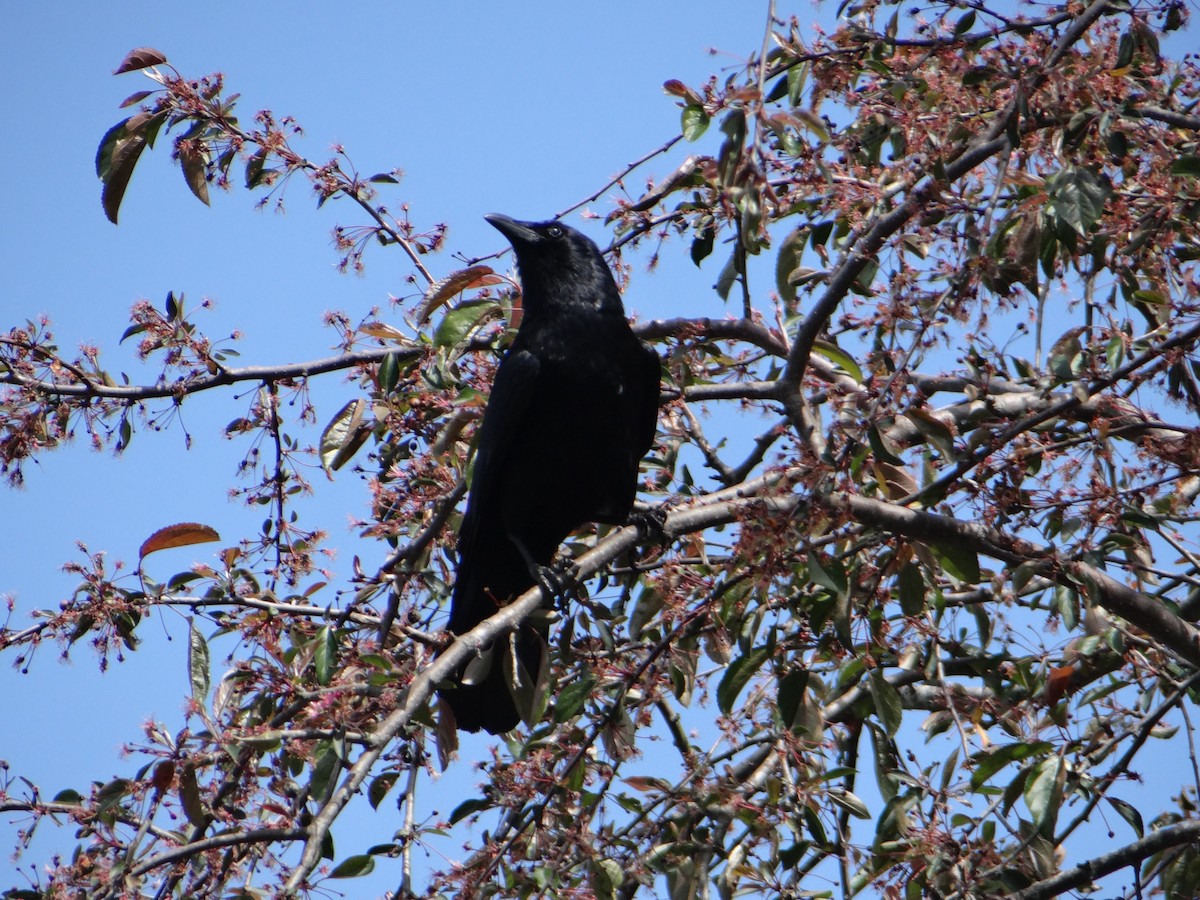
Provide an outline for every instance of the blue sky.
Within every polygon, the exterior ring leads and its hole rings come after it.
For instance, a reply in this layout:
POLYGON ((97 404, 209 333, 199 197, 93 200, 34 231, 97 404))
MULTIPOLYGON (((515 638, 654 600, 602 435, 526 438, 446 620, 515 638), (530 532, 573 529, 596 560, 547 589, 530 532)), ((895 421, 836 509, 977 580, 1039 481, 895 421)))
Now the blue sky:
MULTIPOLYGON (((212 337, 240 329, 242 363, 290 362, 327 356, 335 337, 320 324, 327 309, 345 310, 356 320, 405 292, 406 261, 397 249, 374 248, 363 277, 338 274, 329 232, 363 219, 344 202, 317 209, 302 183, 288 192, 286 216, 253 210, 258 195, 214 193, 211 208, 193 199, 163 142, 140 162, 115 228, 103 216, 93 161, 98 139, 125 114, 117 104, 148 84, 140 74, 110 75, 128 49, 155 46, 189 76, 221 70, 245 120, 261 107, 296 117, 307 133, 295 146, 312 160, 323 160, 340 143, 362 173, 403 168, 405 180, 382 197, 391 206, 408 201, 415 222, 449 224, 448 248, 474 256, 502 248, 504 242, 481 218, 493 210, 524 218, 544 218, 594 192, 624 166, 678 131, 678 109, 660 87, 670 77, 694 84, 736 66, 762 43, 766 3, 695 0, 683 2, 444 4, 359 3, 352 7, 274 2, 193 4, 71 1, 10 4, 0 36, 0 72, 6 93, 0 171, 7 172, 0 244, 0 327, 48 314, 65 353, 84 342, 101 346, 111 368, 141 382, 154 376, 118 344, 131 303, 144 297, 161 306, 168 290, 216 302, 197 322, 212 337)), ((183 417, 194 447, 185 452, 182 430, 138 434, 120 459, 80 444, 50 453, 28 469, 25 490, 0 489, 5 535, 0 544, 0 595, 14 598, 13 625, 71 595, 75 582, 60 567, 78 556, 77 539, 132 567, 144 537, 167 524, 193 520, 217 526, 228 543, 255 530, 262 515, 227 499, 245 445, 223 439, 220 431, 248 402, 227 395, 189 399, 183 417)), ((40 650, 28 675, 0 665, 0 758, 52 794, 134 769, 118 752, 150 716, 177 727, 188 688, 183 620, 165 615, 142 626, 143 648, 102 674, 84 645, 63 665, 53 645, 40 650)), ((667 253, 659 270, 648 276, 638 258, 626 306, 644 316, 725 313, 711 286, 722 259, 712 258, 701 271, 667 253)), ((357 553, 368 570, 383 551, 357 538, 348 523, 368 510, 365 486, 345 469, 332 485, 317 477, 318 496, 303 506, 307 522, 327 528, 342 574, 357 553)), ((484 756, 479 739, 464 744, 464 761, 423 790, 422 807, 448 813, 479 779, 469 761, 484 756)), ((340 857, 387 838, 400 821, 389 804, 335 829, 340 857)), ((215 544, 158 553, 149 568, 161 577, 211 557, 215 544)), ((327 380, 314 394, 322 422, 354 395, 354 387, 327 380)), ((20 864, 36 864, 51 847, 68 848, 71 835, 46 831, 20 864)), ((398 869, 381 865, 369 885, 375 896, 398 882, 398 869)), ((819 14, 807 0, 779 8, 807 23, 819 14)), ((645 170, 662 175, 688 150, 679 148, 645 170)), ((425 261, 437 275, 458 267, 449 253, 425 261)), ((16 826, 0 819, 0 851, 11 845, 16 826)), ((600 224, 570 221, 602 240, 600 224)), ((612 201, 602 197, 589 208, 604 215, 612 201)), ((345 890, 362 897, 361 882, 346 882, 345 890)))
MULTIPOLYGON (((71 2, 10 5, 0 39, 0 76, 5 87, 5 123, 0 158, 6 177, 0 257, 0 326, 46 313, 66 354, 82 343, 99 345, 109 366, 138 382, 154 378, 119 342, 131 303, 144 297, 161 306, 168 290, 216 302, 197 322, 212 337, 240 329, 242 363, 267 364, 327 356, 335 337, 320 324, 326 310, 345 309, 354 320, 405 291, 406 262, 398 251, 373 250, 365 277, 338 274, 330 229, 362 221, 344 202, 319 209, 299 182, 287 195, 287 215, 253 210, 258 195, 214 193, 210 209, 191 197, 163 142, 142 158, 114 228, 103 216, 93 157, 101 135, 124 115, 120 100, 150 86, 141 74, 111 75, 127 50, 155 46, 188 76, 222 71, 246 121, 261 107, 295 117, 306 130, 296 149, 317 161, 340 143, 363 173, 403 168, 404 182, 383 196, 390 205, 408 202, 415 222, 449 224, 449 247, 472 255, 497 250, 504 242, 480 217, 490 211, 542 219, 592 193, 622 167, 678 132, 678 110, 660 87, 670 77, 694 83, 736 65, 761 45, 766 5, 722 2, 566 4, 543 3, 302 5, 278 2, 195 5, 71 2)), ((190 399, 183 420, 195 443, 189 453, 179 426, 160 434, 139 432, 122 458, 78 444, 47 454, 27 470, 24 490, 1 489, 6 537, 0 544, 0 594, 14 601, 13 625, 71 595, 76 582, 60 568, 78 555, 77 540, 133 567, 141 541, 158 528, 183 520, 212 524, 229 541, 256 528, 261 515, 227 499, 244 446, 222 439, 221 430, 247 402, 228 396, 190 399)), ((101 675, 87 646, 77 646, 64 665, 55 646, 41 648, 28 675, 0 666, 0 757, 48 793, 131 772, 138 763, 118 754, 151 716, 177 728, 188 688, 183 620, 165 615, 142 626, 143 647, 101 675)), ((685 259, 634 281, 626 303, 643 316, 723 310, 710 288, 716 269, 697 271, 685 259)), ((329 530, 342 572, 356 553, 368 561, 382 554, 353 535, 348 522, 368 509, 364 485, 346 471, 333 485, 321 481, 304 514, 329 530)), ((161 577, 211 557, 215 544, 160 553, 150 569, 161 577)), ((445 815, 475 778, 463 764, 426 799, 445 815)), ((331 381, 316 393, 320 417, 329 418, 354 392, 331 381)), ((20 865, 37 864, 50 847, 70 847, 70 834, 43 831, 20 865)), ((394 815, 367 821, 372 843, 390 836, 394 815)), ((445 253, 426 262, 437 275, 458 267, 445 253)), ((377 892, 394 885, 399 874, 385 871, 370 880, 377 892)), ((339 857, 360 842, 339 827, 339 857)), ((9 846, 16 826, 0 820, 0 845, 9 846)), ((603 215, 612 203, 603 197, 590 207, 603 215)), ((600 225, 584 222, 583 229, 602 240, 600 225)), ((661 174, 671 165, 662 160, 647 170, 661 174)))

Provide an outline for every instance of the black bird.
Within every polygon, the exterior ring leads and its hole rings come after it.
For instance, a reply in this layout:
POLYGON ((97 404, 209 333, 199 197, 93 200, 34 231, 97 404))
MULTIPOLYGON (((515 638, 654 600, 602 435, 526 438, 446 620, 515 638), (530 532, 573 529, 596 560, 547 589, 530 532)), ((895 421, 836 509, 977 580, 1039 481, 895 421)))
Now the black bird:
MULTIPOLYGON (((458 538, 459 565, 452 597, 449 631, 464 634, 537 583, 552 583, 549 567, 562 540, 587 522, 622 524, 633 506, 639 462, 654 441, 660 392, 660 357, 636 337, 629 326, 615 281, 597 246, 586 236, 559 222, 523 222, 496 213, 485 218, 512 243, 522 287, 522 316, 516 336, 498 368, 480 429, 471 490, 458 538)), ((540 674, 545 638, 527 622, 515 634, 501 639, 465 667, 454 686, 442 690, 460 729, 498 734, 512 729, 520 719, 513 693, 530 696, 540 674)))

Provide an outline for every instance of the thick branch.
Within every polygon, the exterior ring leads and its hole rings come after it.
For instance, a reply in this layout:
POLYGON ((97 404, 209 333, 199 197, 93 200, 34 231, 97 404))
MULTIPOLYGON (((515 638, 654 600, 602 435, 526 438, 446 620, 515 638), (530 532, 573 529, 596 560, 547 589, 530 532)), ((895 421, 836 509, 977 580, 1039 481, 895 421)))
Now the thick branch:
POLYGON ((1141 839, 1116 850, 1096 857, 1076 867, 1009 895, 1010 900, 1048 900, 1070 890, 1088 885, 1094 880, 1127 867, 1135 867, 1145 859, 1161 851, 1200 840, 1200 821, 1193 820, 1179 823, 1150 833, 1141 839))

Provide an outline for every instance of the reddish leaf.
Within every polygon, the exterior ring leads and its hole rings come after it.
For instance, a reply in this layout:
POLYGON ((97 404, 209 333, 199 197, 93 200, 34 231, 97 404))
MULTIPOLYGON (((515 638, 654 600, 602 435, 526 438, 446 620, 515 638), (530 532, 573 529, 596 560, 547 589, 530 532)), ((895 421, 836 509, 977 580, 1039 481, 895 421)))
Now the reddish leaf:
POLYGON ((181 142, 178 148, 180 162, 184 176, 189 188, 197 198, 207 205, 209 204, 206 157, 194 142, 181 142))
POLYGON ((140 47, 129 52, 114 72, 114 74, 121 74, 131 71, 139 70, 166 62, 167 58, 164 54, 154 48, 140 47))
POLYGON ((414 313, 414 320, 419 324, 423 324, 431 313, 451 298, 467 289, 497 284, 503 281, 488 265, 477 265, 456 271, 431 285, 427 290, 420 304, 414 313))
MULTIPOLYGON (((142 130, 129 131, 128 125, 135 117, 131 117, 112 127, 103 137, 97 152, 96 163, 97 176, 103 181, 102 203, 106 216, 113 224, 117 224, 119 208, 138 159, 148 142, 142 130)), ((139 120, 138 125, 145 125, 145 120, 139 120)))
POLYGON ((175 765, 173 761, 169 760, 163 760, 154 766, 151 780, 153 785, 157 792, 161 794, 169 789, 173 782, 175 773, 175 765))
POLYGON ((196 523, 181 523, 162 528, 150 536, 142 545, 139 552, 139 558, 143 558, 149 554, 160 550, 221 540, 216 530, 209 526, 196 523))
POLYGON ((119 106, 119 108, 125 108, 141 102, 154 92, 150 90, 145 90, 143 91, 136 92, 125 99, 119 106))
POLYGON ((1073 666, 1051 667, 1046 682, 1045 693, 1047 704, 1053 706, 1066 694, 1071 684, 1075 671, 1073 666))

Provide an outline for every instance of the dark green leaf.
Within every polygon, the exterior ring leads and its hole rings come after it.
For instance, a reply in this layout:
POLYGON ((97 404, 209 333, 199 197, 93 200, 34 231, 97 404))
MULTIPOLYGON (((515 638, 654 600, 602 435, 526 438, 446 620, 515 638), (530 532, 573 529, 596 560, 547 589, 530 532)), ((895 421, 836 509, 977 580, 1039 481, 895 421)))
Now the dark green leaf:
POLYGON ((703 259, 710 255, 714 247, 716 231, 714 227, 710 225, 702 229, 691 244, 690 255, 694 264, 699 267, 703 259))
POLYGON ((1024 742, 1001 746, 973 757, 975 768, 971 777, 971 785, 976 791, 985 784, 991 776, 1012 762, 1042 755, 1052 750, 1053 746, 1047 742, 1024 742))
POLYGON ((383 772, 372 780, 368 788, 368 799, 372 808, 376 809, 392 788, 399 775, 399 771, 383 772))
POLYGON ((902 613, 907 616, 919 616, 925 611, 926 588, 920 567, 916 562, 910 562, 901 569, 898 579, 898 590, 901 609, 902 613))
POLYGON ((1172 175, 1190 177, 1200 177, 1200 155, 1191 154, 1187 154, 1179 157, 1171 162, 1170 171, 1172 175))
POLYGON ((970 585, 979 583, 981 576, 977 553, 964 542, 954 543, 945 542, 936 544, 933 548, 947 573, 961 583, 970 585))
POLYGON ((492 803, 486 799, 478 798, 468 800, 461 803, 453 810, 449 818, 449 823, 453 825, 471 815, 475 813, 492 808, 492 803))
POLYGON ((742 690, 762 665, 771 656, 771 649, 767 647, 760 647, 734 660, 724 673, 717 689, 718 706, 723 714, 728 715, 732 712, 737 699, 742 690))
POLYGON ((903 709, 901 699, 895 687, 887 681, 880 669, 874 669, 869 679, 869 688, 874 704, 876 713, 886 732, 889 737, 894 737, 898 730, 902 720, 903 709))
POLYGON ((779 681, 777 705, 781 721, 785 727, 792 728, 801 716, 801 707, 807 687, 810 673, 805 669, 797 668, 784 675, 779 681))
POLYGON ((315 639, 314 658, 314 668, 317 682, 324 687, 329 685, 336 667, 338 652, 336 630, 328 626, 322 626, 319 630, 315 639))
POLYGON ((332 786, 332 782, 339 767, 339 760, 337 751, 332 741, 322 741, 318 746, 312 775, 309 787, 311 795, 315 798, 323 800, 332 786))
POLYGON ((380 363, 377 375, 378 383, 380 391, 385 394, 391 394, 399 382, 400 372, 399 359, 395 353, 388 353, 380 363))
POLYGON ((1101 216, 1106 202, 1111 192, 1108 182, 1087 169, 1072 166, 1058 172, 1047 182, 1046 187, 1052 209, 1060 220, 1068 225, 1078 235, 1086 235, 1101 216))
POLYGON ((831 559, 828 563, 822 563, 819 555, 815 551, 808 554, 807 563, 810 578, 815 583, 828 589, 839 597, 848 595, 848 580, 844 567, 836 560, 831 559))
POLYGON ((596 682, 591 676, 573 680, 560 690, 555 702, 554 711, 554 722, 559 723, 567 721, 575 716, 583 706, 596 682))
POLYGON ((246 164, 245 179, 245 185, 247 189, 252 189, 258 186, 263 180, 264 168, 268 153, 267 149, 263 147, 253 154, 246 164))
POLYGON ((329 878, 349 878, 362 876, 371 873, 375 866, 375 861, 372 856, 364 854, 349 857, 337 865, 330 873, 329 878))
POLYGON ((1142 817, 1139 810, 1127 802, 1111 796, 1104 797, 1122 817, 1131 825, 1140 840, 1144 835, 1144 826, 1142 817))

